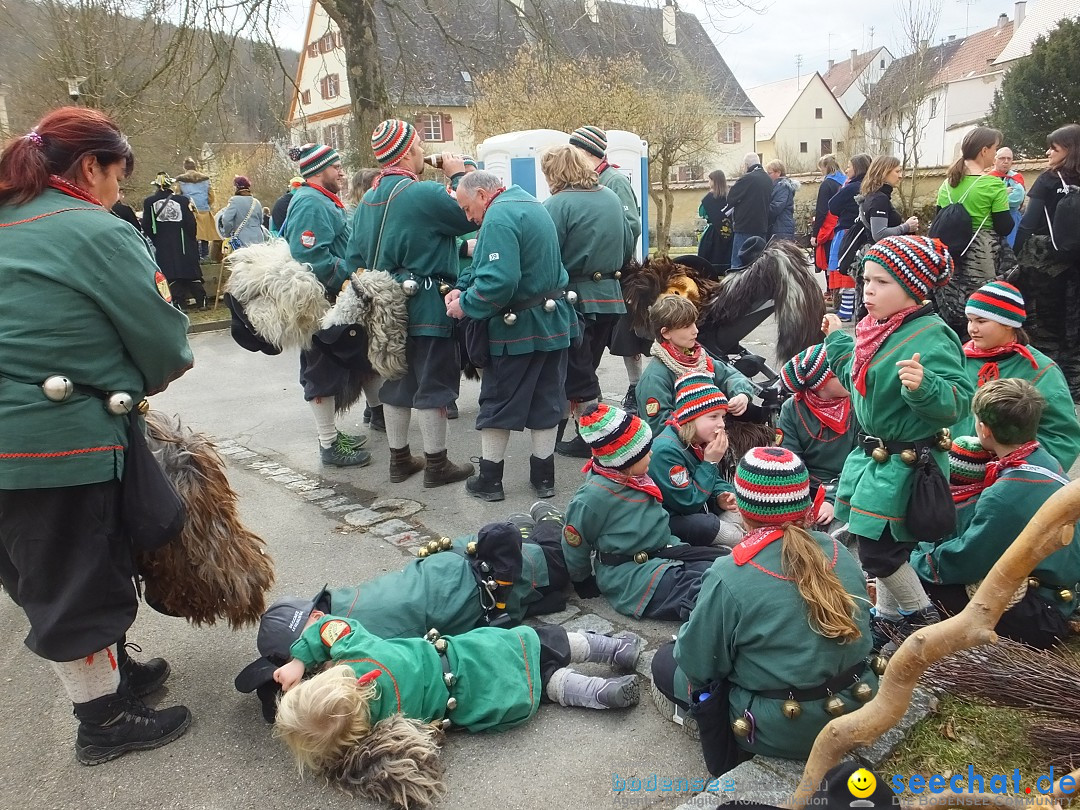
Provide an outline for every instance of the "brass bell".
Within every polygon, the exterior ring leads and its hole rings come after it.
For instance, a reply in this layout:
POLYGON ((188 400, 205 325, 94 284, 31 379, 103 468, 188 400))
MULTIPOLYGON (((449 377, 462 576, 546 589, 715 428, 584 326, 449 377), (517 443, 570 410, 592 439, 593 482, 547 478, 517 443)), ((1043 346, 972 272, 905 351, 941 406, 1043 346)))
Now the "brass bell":
POLYGON ((434 642, 434 646, 437 652, 441 654, 445 653, 448 647, 448 643, 445 639, 440 637, 434 642))
POLYGON ((617 280, 621 279, 622 275, 621 270, 616 270, 613 277, 617 280))
POLYGON ((1063 602, 1071 602, 1074 598, 1074 594, 1072 590, 1066 588, 1062 588, 1058 593, 1058 598, 1063 602))
POLYGON ((449 538, 444 536, 439 539, 438 542, 439 548, 444 551, 451 549, 453 545, 453 541, 449 538))
POLYGON ((549 298, 544 301, 543 305, 543 309, 547 312, 551 312, 555 311, 557 305, 555 300, 549 298))
POLYGON ((471 556, 475 556, 477 549, 477 541, 470 541, 467 543, 466 550, 467 554, 471 556))
POLYGON ((417 552, 417 556, 420 558, 427 558, 430 554, 430 553, 426 545, 420 547, 417 552))
POLYGON ((139 413, 145 415, 150 409, 150 402, 146 399, 142 399, 136 407, 139 413))
POLYGON ((938 446, 940 450, 947 451, 951 449, 952 445, 951 434, 949 428, 944 428, 940 433, 938 441, 938 446))
POLYGON ((843 701, 838 695, 833 695, 825 702, 825 709, 831 716, 836 717, 842 716, 847 710, 843 701))
POLYGON ((592 279, 594 282, 598 282, 602 280, 603 277, 601 272, 594 272, 592 275, 592 279))
POLYGON ((443 675, 444 684, 449 688, 453 687, 456 684, 457 680, 456 676, 452 673, 448 672, 443 675))
POLYGON ((451 289, 450 285, 445 282, 441 282, 439 286, 439 292, 441 296, 445 297, 449 293, 451 289))
POLYGON ((50 401, 59 402, 63 401, 69 398, 74 390, 74 386, 71 380, 64 376, 60 375, 54 375, 45 379, 41 386, 45 397, 50 401))
POLYGON ((801 716, 802 709, 800 703, 792 697, 783 702, 781 709, 783 715, 790 720, 794 720, 801 716))
POLYGON ((130 394, 125 392, 112 392, 106 400, 106 409, 110 414, 119 416, 129 414, 135 406, 134 400, 130 394))
POLYGON ((434 554, 436 553, 441 549, 437 540, 432 540, 427 542, 426 546, 430 554, 434 554))
POLYGON ((635 554, 633 558, 634 562, 640 565, 645 564, 649 559, 648 552, 640 551, 635 554))
POLYGON ((853 697, 860 703, 867 703, 873 696, 873 688, 868 684, 864 682, 860 682, 855 684, 851 691, 853 697))
POLYGON ((509 312, 504 315, 503 318, 504 323, 508 326, 514 326, 517 321, 517 315, 513 312, 509 312))
POLYGON ((1027 577, 1027 584, 1028 588, 1032 589, 1036 589, 1040 586, 1040 582, 1037 578, 1033 577, 1027 577))
POLYGON ((908 448, 903 450, 900 455, 903 462, 912 467, 917 461, 917 453, 912 449, 908 448))
POLYGON ((417 293, 419 286, 416 280, 411 278, 404 281, 401 285, 406 296, 413 296, 417 293))
POLYGON ((578 299, 578 294, 572 290, 568 290, 565 294, 565 300, 571 305, 577 304, 578 299))
POLYGON ((880 655, 876 655, 871 658, 870 664, 873 671, 880 677, 885 673, 888 663, 888 659, 884 656, 880 655))
POLYGON ((732 730, 736 737, 744 739, 748 737, 752 729, 750 722, 745 717, 739 717, 732 724, 732 730))
POLYGON ((446 708, 448 711, 452 711, 456 709, 458 704, 457 699, 451 696, 447 699, 446 708))
POLYGON ((883 463, 887 462, 890 454, 884 447, 879 446, 873 449, 871 456, 875 462, 884 464, 883 463))

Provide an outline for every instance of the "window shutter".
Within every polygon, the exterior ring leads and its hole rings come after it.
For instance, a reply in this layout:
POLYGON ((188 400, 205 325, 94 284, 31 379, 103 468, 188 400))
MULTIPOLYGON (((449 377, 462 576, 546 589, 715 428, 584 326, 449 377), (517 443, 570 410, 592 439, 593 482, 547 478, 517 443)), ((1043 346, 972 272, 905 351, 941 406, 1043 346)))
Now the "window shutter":
POLYGON ((741 143, 741 122, 735 120, 734 125, 734 143, 741 143))
POLYGON ((442 122, 442 133, 444 142, 454 141, 454 135, 452 117, 448 114, 441 114, 442 122))

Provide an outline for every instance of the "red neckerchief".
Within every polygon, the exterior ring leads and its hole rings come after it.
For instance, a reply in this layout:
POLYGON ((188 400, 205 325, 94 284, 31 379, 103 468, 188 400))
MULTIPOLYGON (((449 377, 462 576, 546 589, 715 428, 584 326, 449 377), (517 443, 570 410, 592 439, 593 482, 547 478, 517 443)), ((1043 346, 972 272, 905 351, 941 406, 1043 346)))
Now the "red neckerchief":
POLYGON ((647 474, 635 476, 629 476, 624 473, 606 468, 596 463, 595 459, 590 459, 582 469, 583 474, 591 471, 607 479, 652 496, 658 501, 662 503, 662 494, 659 488, 647 474))
POLYGON ((855 389, 862 395, 866 395, 866 375, 871 360, 886 339, 902 325, 906 316, 920 308, 916 304, 902 310, 882 321, 877 321, 869 314, 856 325, 856 333, 852 374, 855 389))
MULTIPOLYGON (((661 341, 660 346, 680 365, 689 368, 695 368, 700 364, 702 353, 705 351, 700 343, 696 343, 693 349, 688 353, 667 341, 661 341)), ((706 355, 705 360, 705 368, 710 374, 714 372, 714 368, 711 358, 706 355)))
MULTIPOLYGON (((807 390, 795 393, 795 399, 804 403, 810 411, 826 427, 839 434, 847 433, 850 417, 850 397, 841 397, 834 399, 822 399, 815 391, 807 390)), ((824 380, 827 381, 832 375, 831 370, 824 380)))
POLYGON ((498 189, 497 189, 493 195, 484 206, 485 213, 490 207, 493 203, 497 197, 507 190, 505 186, 502 186, 498 189))
POLYGON ((374 180, 371 187, 376 188, 384 177, 391 176, 402 176, 410 178, 415 181, 419 180, 419 176, 415 173, 397 166, 391 166, 381 170, 374 180))
POLYGON ((1000 378, 1000 373, 997 367, 997 361, 1004 359, 1014 353, 1019 354, 1030 362, 1034 370, 1038 370, 1039 366, 1031 351, 1025 346, 1014 341, 991 349, 980 349, 975 346, 974 341, 968 341, 963 347, 965 357, 973 359, 984 359, 988 361, 980 369, 977 376, 977 387, 982 387, 985 383, 1000 378))
POLYGON ((100 201, 85 190, 64 178, 58 175, 49 175, 48 186, 65 194, 99 206, 104 207, 100 201))
POLYGON ((775 541, 782 538, 785 530, 777 527, 763 526, 749 532, 733 549, 732 554, 735 564, 741 566, 748 562, 762 550, 775 541))
POLYGON ((596 167, 595 171, 598 176, 604 171, 608 168, 618 169, 620 167, 616 164, 610 163, 605 157, 597 167, 596 167))
POLYGON ((334 203, 336 207, 343 209, 345 207, 340 199, 334 194, 321 186, 307 181, 306 185, 311 188, 321 193, 330 199, 334 203))
POLYGON ((994 484, 1003 470, 1020 466, 1030 454, 1040 447, 1038 440, 1033 440, 1026 443, 999 459, 991 461, 987 464, 984 488, 994 484))

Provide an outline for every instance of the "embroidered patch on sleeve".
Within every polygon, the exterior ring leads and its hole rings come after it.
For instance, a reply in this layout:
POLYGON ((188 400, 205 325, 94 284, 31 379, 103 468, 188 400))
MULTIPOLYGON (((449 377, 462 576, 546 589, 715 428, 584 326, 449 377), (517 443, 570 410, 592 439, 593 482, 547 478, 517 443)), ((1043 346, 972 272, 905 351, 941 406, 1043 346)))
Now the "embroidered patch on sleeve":
POLYGON ((350 633, 352 629, 347 622, 339 619, 335 619, 324 623, 320 629, 320 637, 322 641, 327 647, 331 647, 334 643, 350 633))
POLYGON ((690 479, 688 470, 684 466, 676 465, 669 469, 669 477, 672 484, 677 487, 684 488, 688 486, 690 479))
POLYGON ((778 446, 782 444, 785 437, 784 431, 779 428, 775 428, 775 435, 774 444, 778 446))
POLYGON ((645 409, 646 414, 650 417, 654 417, 658 415, 660 408, 658 400, 654 398, 650 398, 646 400, 645 409))
POLYGON ((316 238, 314 233, 310 231, 304 231, 301 235, 300 241, 303 247, 308 248, 313 248, 316 244, 316 238))
POLYGON ((564 539, 567 544, 572 547, 579 547, 582 543, 582 537, 576 528, 571 525, 567 525, 564 529, 564 539))
POLYGON ((489 253, 488 260, 493 262, 498 260, 500 258, 500 254, 497 252, 489 253))

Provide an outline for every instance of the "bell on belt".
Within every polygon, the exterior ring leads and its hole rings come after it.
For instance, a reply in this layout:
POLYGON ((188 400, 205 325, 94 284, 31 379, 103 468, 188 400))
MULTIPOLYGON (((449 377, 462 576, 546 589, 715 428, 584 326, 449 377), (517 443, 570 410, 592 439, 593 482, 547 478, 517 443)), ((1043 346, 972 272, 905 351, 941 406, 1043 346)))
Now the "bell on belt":
POLYGON ((106 400, 106 409, 110 414, 117 415, 124 415, 130 413, 135 404, 131 395, 125 392, 112 392, 106 400))
POLYGON ((866 703, 873 697, 873 689, 869 684, 862 682, 858 682, 851 690, 853 696, 859 703, 866 703))
POLYGON ((508 326, 514 326, 517 321, 517 315, 513 312, 509 312, 504 315, 503 318, 504 323, 508 326))
POLYGON ((452 697, 447 699, 446 708, 448 711, 452 711, 457 708, 458 702, 456 698, 452 697))
POLYGON ((431 540, 426 544, 429 554, 434 554, 440 551, 440 546, 439 541, 435 540, 431 540))
POLYGON ((412 296, 417 293, 419 286, 415 279, 409 278, 402 283, 403 292, 408 296, 412 296))
POLYGON ((602 273, 598 272, 594 272, 591 277, 594 282, 599 282, 603 279, 602 273))
POLYGON ((452 727, 452 722, 448 719, 443 719, 440 724, 442 729, 444 732, 448 730, 452 727))
POLYGON ((873 449, 871 456, 876 463, 887 463, 890 454, 888 450, 881 446, 880 446, 873 449))
POLYGON ((553 312, 556 308, 556 303, 553 299, 549 299, 544 300, 543 307, 546 312, 553 312))
POLYGON ((836 717, 842 716, 846 711, 846 707, 842 699, 838 695, 833 695, 825 702, 825 709, 831 716, 836 717))
POLYGON ((471 556, 475 556, 477 549, 477 541, 469 541, 466 547, 467 554, 471 556))
POLYGON ((420 558, 424 558, 429 557, 430 553, 426 545, 420 547, 417 552, 417 556, 420 558))
POLYGON ((445 297, 449 293, 451 289, 450 285, 445 282, 441 282, 439 286, 439 292, 441 296, 445 297))
POLYGON ((438 540, 439 548, 444 551, 451 549, 453 545, 453 541, 447 537, 442 537, 438 540))
POLYGON ((568 290, 565 294, 565 299, 570 305, 574 305, 578 300, 578 294, 572 290, 568 290))
POLYGON ((950 429, 946 428, 939 433, 938 445, 939 449, 946 451, 951 450, 952 444, 950 429))
POLYGON ((1032 589, 1036 589, 1040 586, 1040 582, 1037 578, 1033 577, 1027 577, 1027 586, 1032 589))
POLYGON ((45 379, 41 386, 45 397, 51 401, 58 402, 64 401, 70 397, 74 390, 73 384, 68 378, 61 375, 54 375, 45 379))
POLYGON ((616 270, 613 277, 617 280, 621 279, 622 275, 621 270, 616 270))
POLYGON ((437 652, 441 654, 446 652, 448 646, 448 642, 443 638, 441 637, 434 641, 434 646, 437 652))
POLYGON ((448 672, 443 675, 444 684, 449 688, 452 687, 456 684, 457 680, 456 676, 452 673, 448 672))
POLYGON ((801 704, 793 698, 790 697, 783 702, 781 709, 783 715, 790 720, 795 720, 800 716, 802 711, 801 704))
POLYGON ((139 413, 145 415, 150 409, 150 404, 148 400, 142 399, 136 407, 139 413))
POLYGON ((640 565, 645 564, 649 559, 647 552, 641 551, 635 554, 633 558, 634 562, 640 565))
POLYGON ((440 638, 441 634, 436 628, 432 628, 428 630, 424 637, 427 642, 432 643, 440 638))
POLYGON ((736 737, 743 739, 748 737, 752 729, 751 723, 744 717, 739 717, 731 724, 732 730, 736 737))
POLYGON ((871 667, 876 675, 880 676, 884 674, 887 668, 888 660, 885 656, 879 655, 872 656, 870 663, 871 667))
POLYGON ((1063 602, 1071 602, 1074 598, 1074 594, 1072 590, 1066 588, 1062 588, 1058 593, 1058 598, 1063 602))
POLYGON ((903 462, 912 467, 916 462, 918 457, 915 450, 909 448, 902 451, 900 455, 903 462))

